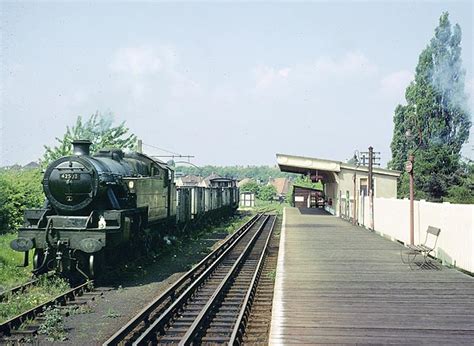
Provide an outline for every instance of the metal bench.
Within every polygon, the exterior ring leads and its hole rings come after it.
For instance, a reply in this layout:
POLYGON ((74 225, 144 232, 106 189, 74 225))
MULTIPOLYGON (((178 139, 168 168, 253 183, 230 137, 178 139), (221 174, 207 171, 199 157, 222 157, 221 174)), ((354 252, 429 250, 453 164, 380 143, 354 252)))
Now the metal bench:
POLYGON ((426 233, 425 239, 424 243, 417 245, 408 245, 408 249, 402 249, 400 253, 402 262, 409 265, 412 270, 417 265, 419 270, 428 265, 429 261, 428 257, 431 252, 435 249, 441 229, 432 226, 428 226, 426 233), (421 255, 424 261, 420 264, 415 262, 415 259, 421 255))

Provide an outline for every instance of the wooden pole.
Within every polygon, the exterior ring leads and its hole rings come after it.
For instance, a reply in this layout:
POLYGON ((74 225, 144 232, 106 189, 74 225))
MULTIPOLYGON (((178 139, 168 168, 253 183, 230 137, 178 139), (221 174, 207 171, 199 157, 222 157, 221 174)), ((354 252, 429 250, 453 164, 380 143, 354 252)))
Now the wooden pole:
POLYGON ((353 179, 354 186, 353 197, 353 215, 352 224, 355 225, 357 224, 356 211, 357 211, 356 206, 356 189, 357 191, 356 184, 356 170, 354 170, 353 179))
POLYGON ((408 158, 409 166, 407 170, 409 171, 409 178, 410 198, 410 244, 414 246, 414 174, 413 170, 414 162, 414 155, 410 154, 408 158))
POLYGON ((370 146, 368 149, 369 149, 369 153, 368 172, 368 178, 369 200, 369 207, 371 216, 370 223, 370 229, 374 230, 374 201, 373 180, 373 147, 370 146))

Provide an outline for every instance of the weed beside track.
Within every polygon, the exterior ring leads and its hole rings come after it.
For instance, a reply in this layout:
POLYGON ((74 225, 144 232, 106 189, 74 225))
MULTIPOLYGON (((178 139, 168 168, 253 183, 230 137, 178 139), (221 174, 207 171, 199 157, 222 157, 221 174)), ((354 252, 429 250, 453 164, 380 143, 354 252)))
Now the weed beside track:
POLYGON ((0 305, 0 324, 22 313, 59 295, 70 289, 68 282, 60 278, 52 276, 51 277, 43 276, 39 279, 38 283, 25 291, 6 296, 4 301, 0 305))

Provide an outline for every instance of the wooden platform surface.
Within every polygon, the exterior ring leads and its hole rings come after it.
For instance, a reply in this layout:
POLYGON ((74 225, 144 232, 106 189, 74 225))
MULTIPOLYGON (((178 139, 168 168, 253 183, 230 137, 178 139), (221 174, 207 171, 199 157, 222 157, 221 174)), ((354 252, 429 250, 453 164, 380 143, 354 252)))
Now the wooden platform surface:
POLYGON ((455 270, 444 267, 440 270, 412 270, 400 260, 401 245, 321 211, 286 208, 284 216, 274 295, 270 344, 323 343, 387 343, 474 344, 474 278, 455 270))

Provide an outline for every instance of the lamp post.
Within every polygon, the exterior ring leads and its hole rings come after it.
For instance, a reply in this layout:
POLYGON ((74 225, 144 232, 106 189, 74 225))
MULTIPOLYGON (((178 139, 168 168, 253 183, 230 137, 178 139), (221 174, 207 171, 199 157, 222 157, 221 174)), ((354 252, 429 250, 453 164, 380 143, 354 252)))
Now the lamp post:
POLYGON ((410 244, 414 246, 414 176, 413 172, 414 160, 414 156, 415 155, 411 154, 408 156, 408 160, 406 163, 406 170, 409 175, 409 180, 410 200, 410 244))
MULTIPOLYGON (((410 202, 410 244, 414 246, 414 160, 415 162, 414 153, 418 150, 422 143, 422 135, 420 130, 418 130, 419 134, 419 139, 418 143, 416 147, 411 154, 408 155, 408 160, 406 163, 405 169, 409 176, 409 180, 410 202)), ((405 136, 409 139, 413 139, 413 136, 410 130, 406 130, 405 136)))

